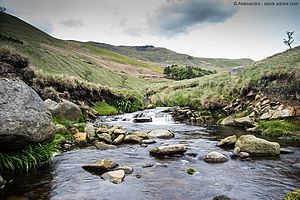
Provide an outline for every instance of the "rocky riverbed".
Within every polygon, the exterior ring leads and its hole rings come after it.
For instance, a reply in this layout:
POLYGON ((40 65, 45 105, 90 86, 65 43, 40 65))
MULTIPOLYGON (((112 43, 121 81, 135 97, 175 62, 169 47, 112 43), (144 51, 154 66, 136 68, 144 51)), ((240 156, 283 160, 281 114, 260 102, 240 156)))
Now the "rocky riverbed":
POLYGON ((1 200, 11 196, 16 199, 121 199, 169 199, 212 199, 217 196, 224 195, 234 199, 244 200, 253 199, 282 199, 288 191, 295 190, 300 187, 300 165, 300 149, 298 145, 280 142, 281 147, 286 147, 294 153, 268 157, 257 157, 251 156, 246 159, 239 158, 233 154, 233 146, 218 147, 217 145, 221 139, 233 135, 239 136, 246 133, 241 130, 229 127, 225 128, 219 127, 203 127, 179 124, 171 120, 168 114, 162 112, 162 108, 148 111, 153 117, 153 122, 147 123, 132 123, 131 113, 119 116, 106 118, 100 118, 94 122, 95 127, 104 124, 108 127, 120 126, 127 132, 132 133, 138 131, 148 132, 154 130, 171 130, 175 136, 168 139, 153 138, 157 143, 144 145, 140 144, 129 144, 123 143, 111 149, 101 150, 93 146, 82 148, 76 148, 56 156, 51 163, 44 165, 27 175, 17 174, 12 180, 8 180, 6 188, 0 192, 1 200), (99 175, 84 169, 84 166, 104 159, 113 161, 119 165, 109 169, 110 173, 99 175), (180 151, 173 155, 156 156, 149 153, 152 149, 162 146, 179 145, 179 148, 170 148, 180 151), (214 158, 220 156, 222 163, 206 162, 204 157, 214 158), (124 173, 127 168, 132 169, 132 173, 124 173), (191 171, 195 169, 196 173, 186 173, 191 171))

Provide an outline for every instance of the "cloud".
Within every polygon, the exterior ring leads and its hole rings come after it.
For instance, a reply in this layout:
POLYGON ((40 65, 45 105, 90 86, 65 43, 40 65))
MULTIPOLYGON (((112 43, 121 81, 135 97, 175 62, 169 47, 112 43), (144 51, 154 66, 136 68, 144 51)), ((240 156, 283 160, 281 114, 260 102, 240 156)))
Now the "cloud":
POLYGON ((236 13, 237 13, 238 8, 233 5, 233 0, 181 0, 167 0, 166 4, 162 5, 149 19, 149 24, 151 29, 156 33, 160 35, 173 36, 182 33, 186 33, 190 28, 203 23, 221 23, 225 21, 236 13))
POLYGON ((62 24, 64 26, 71 28, 78 28, 83 26, 83 22, 79 19, 70 19, 66 20, 63 20, 59 23, 62 24))

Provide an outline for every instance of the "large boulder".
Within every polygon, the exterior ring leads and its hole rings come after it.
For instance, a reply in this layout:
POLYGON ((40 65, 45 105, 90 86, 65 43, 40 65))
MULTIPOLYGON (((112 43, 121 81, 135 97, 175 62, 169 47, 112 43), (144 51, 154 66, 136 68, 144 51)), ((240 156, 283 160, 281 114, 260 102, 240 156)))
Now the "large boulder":
POLYGON ((241 151, 247 152, 248 153, 252 156, 276 156, 280 154, 280 145, 276 142, 270 142, 264 139, 258 138, 253 135, 243 135, 239 137, 235 144, 235 147, 239 147, 241 151))
POLYGON ((80 118, 82 114, 80 108, 75 104, 67 100, 63 100, 62 102, 58 103, 49 99, 48 99, 46 100, 45 101, 45 105, 46 104, 54 119, 55 118, 60 119, 64 119, 76 122, 79 121, 80 118))
POLYGON ((148 135, 150 138, 154 138, 169 139, 175 137, 174 133, 172 131, 168 130, 152 130, 154 131, 150 131, 148 134, 148 135))
POLYGON ((52 122, 52 118, 43 101, 33 89, 26 85, 23 81, 19 80, 0 79, 0 146, 2 150, 10 150, 21 149, 26 145, 46 140, 50 138, 55 134, 56 130, 55 126, 52 122))

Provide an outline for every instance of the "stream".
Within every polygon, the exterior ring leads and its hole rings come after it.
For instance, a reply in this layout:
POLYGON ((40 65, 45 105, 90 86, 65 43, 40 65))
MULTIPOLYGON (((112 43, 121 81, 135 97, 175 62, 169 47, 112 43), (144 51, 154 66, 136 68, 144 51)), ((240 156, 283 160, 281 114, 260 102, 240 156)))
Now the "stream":
POLYGON ((153 199, 158 200, 178 199, 195 200, 210 200, 219 195, 226 195, 232 199, 239 200, 281 200, 288 191, 300 189, 300 147, 299 143, 280 142, 282 147, 287 147, 293 150, 294 154, 283 154, 276 158, 257 158, 250 161, 245 161, 230 158, 230 150, 216 147, 217 142, 227 136, 234 134, 238 135, 247 134, 243 130, 220 127, 204 127, 180 124, 174 122, 169 114, 163 112, 163 107, 145 111, 154 119, 149 123, 132 123, 132 114, 126 114, 110 117, 102 117, 93 122, 97 124, 116 125, 121 126, 129 132, 139 131, 148 131, 158 129, 169 129, 175 133, 175 138, 169 140, 155 139, 157 143, 142 147, 138 145, 124 144, 115 149, 103 150, 98 150, 94 148, 76 149, 62 153, 54 157, 51 162, 27 174, 15 174, 13 179, 9 185, 0 191, 0 199, 18 200, 35 199, 72 200, 114 200, 118 199, 139 200, 153 199), (119 164, 133 167, 134 172, 126 176, 123 183, 115 184, 108 181, 104 181, 100 176, 94 175, 82 169, 83 164, 91 163, 100 159, 111 159, 119 164), (160 145, 184 143, 188 145, 187 154, 181 157, 175 157, 155 158, 148 154, 149 149, 160 145), (218 151, 229 157, 229 162, 214 164, 204 162, 201 158, 211 151, 218 151), (197 169, 199 173, 192 175, 185 173, 188 166, 197 169), (151 166, 144 168, 145 164, 151 166))

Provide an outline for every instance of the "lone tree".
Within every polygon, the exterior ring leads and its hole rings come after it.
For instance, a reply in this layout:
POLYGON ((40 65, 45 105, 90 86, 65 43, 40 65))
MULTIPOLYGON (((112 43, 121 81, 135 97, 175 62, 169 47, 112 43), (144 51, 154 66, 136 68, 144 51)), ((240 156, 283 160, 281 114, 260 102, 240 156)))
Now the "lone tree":
POLYGON ((3 6, 0 6, 0 12, 5 12, 6 10, 7 9, 3 6))
POLYGON ((291 45, 294 41, 293 36, 291 35, 293 35, 295 31, 289 32, 290 31, 285 32, 287 33, 288 39, 286 40, 285 38, 283 41, 285 45, 289 46, 290 50, 292 48, 291 45))

